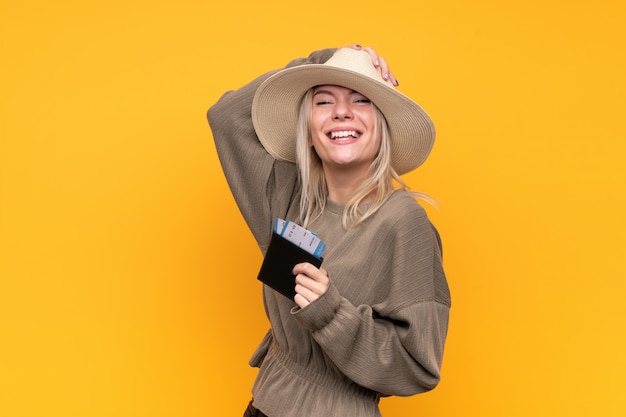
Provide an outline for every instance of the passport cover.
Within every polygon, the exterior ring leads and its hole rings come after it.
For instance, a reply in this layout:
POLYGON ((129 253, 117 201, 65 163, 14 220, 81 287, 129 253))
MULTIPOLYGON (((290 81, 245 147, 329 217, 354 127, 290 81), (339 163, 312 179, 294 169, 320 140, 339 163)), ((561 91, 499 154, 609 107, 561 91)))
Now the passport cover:
POLYGON ((273 233, 261 267, 257 278, 262 282, 291 300, 295 297, 295 276, 292 272, 294 266, 299 263, 304 262, 308 262, 319 268, 322 264, 323 258, 319 258, 287 240, 283 237, 275 233, 273 233))

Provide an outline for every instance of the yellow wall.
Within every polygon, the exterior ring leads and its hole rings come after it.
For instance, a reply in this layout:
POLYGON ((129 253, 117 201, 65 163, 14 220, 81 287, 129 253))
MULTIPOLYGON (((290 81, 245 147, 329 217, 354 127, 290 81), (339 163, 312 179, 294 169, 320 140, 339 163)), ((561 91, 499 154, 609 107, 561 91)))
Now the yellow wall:
POLYGON ((435 194, 444 203, 439 211, 429 210, 445 241, 445 264, 454 301, 441 385, 431 393, 409 398, 386 399, 381 403, 386 416, 616 416, 625 414, 626 335, 624 291, 626 147, 626 62, 624 56, 626 7, 622 1, 533 0, 522 2, 483 0, 316 2, 313 10, 290 1, 135 1, 2 1, 0 18, 0 416, 241 416, 255 372, 247 367, 247 359, 266 328, 256 275, 261 258, 233 202, 219 168, 204 113, 223 91, 237 87, 258 74, 318 48, 356 42, 375 46, 390 62, 404 92, 416 98, 434 117, 439 135, 432 157, 423 168, 405 179, 416 188, 435 194))

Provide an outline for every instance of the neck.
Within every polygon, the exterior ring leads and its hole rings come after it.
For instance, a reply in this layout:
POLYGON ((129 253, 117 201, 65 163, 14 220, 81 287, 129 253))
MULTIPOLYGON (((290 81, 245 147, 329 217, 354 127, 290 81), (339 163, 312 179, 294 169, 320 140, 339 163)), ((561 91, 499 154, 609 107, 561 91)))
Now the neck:
POLYGON ((367 179, 368 172, 358 171, 346 169, 325 169, 324 173, 328 190, 328 198, 332 201, 343 205, 347 204, 354 195, 359 186, 367 179))

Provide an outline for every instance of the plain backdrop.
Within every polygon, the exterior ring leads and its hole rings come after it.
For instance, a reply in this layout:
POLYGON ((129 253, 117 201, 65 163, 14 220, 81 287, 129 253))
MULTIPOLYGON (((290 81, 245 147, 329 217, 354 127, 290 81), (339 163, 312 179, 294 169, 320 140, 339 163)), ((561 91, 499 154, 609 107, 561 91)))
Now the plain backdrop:
POLYGON ((384 416, 617 416, 626 414, 625 270, 626 96, 625 28, 626 8, 623 1, 535 0, 516 2, 481 0, 319 2, 267 1, 82 1, 4 0, 0 6, 0 416, 98 417, 103 416, 241 416, 256 372, 246 362, 267 328, 256 274, 262 257, 236 208, 220 169, 204 113, 223 93, 313 50, 355 43, 372 46, 387 59, 400 82, 399 89, 419 102, 435 120, 439 137, 428 163, 404 178, 414 188, 431 194, 442 202, 438 210, 426 207, 444 241, 444 263, 454 301, 440 385, 434 391, 414 397, 382 399, 384 416))

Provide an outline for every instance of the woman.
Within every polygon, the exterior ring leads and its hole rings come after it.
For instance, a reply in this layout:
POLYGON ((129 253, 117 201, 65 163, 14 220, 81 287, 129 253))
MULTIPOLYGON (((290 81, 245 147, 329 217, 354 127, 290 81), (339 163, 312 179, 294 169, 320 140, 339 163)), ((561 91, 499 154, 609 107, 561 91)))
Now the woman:
POLYGON ((378 403, 381 396, 418 394, 434 388, 438 384, 451 298, 442 266, 439 236, 411 192, 407 191, 399 176, 421 165, 431 150, 435 136, 432 121, 417 104, 394 88, 397 84, 386 63, 373 49, 356 46, 313 52, 308 58, 294 60, 283 70, 263 75, 239 90, 228 92, 209 110, 208 116, 222 166, 234 197, 262 251, 267 251, 275 217, 296 222, 317 234, 327 245, 321 269, 309 263, 294 264, 295 296, 292 300, 264 285, 263 292, 265 307, 271 327, 249 362, 260 369, 252 390, 253 399, 244 415, 346 417, 380 416, 378 403))

